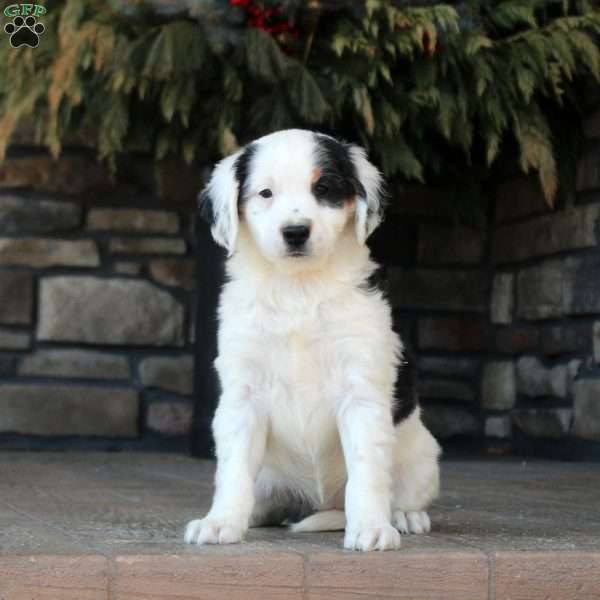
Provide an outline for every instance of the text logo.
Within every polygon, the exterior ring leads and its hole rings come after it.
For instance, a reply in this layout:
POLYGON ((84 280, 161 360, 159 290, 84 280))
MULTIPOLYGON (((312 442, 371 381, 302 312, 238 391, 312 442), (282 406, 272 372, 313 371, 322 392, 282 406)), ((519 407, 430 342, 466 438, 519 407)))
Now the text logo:
POLYGON ((4 15, 13 20, 4 26, 4 32, 10 36, 10 43, 13 48, 17 48, 23 46, 34 48, 38 46, 40 36, 45 32, 45 26, 38 20, 40 16, 46 15, 47 10, 44 6, 26 3, 21 4, 12 4, 4 8, 4 15))

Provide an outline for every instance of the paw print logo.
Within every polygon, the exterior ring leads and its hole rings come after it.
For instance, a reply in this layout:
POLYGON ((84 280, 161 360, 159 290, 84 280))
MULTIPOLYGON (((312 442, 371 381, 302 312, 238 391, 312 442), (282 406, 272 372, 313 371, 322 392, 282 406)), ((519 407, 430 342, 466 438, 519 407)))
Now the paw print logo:
POLYGON ((38 23, 35 17, 30 15, 25 18, 21 16, 16 16, 13 21, 6 24, 4 28, 5 33, 10 35, 10 43, 13 48, 17 48, 25 45, 35 49, 39 43, 39 37, 44 33, 45 29, 43 23, 38 23))

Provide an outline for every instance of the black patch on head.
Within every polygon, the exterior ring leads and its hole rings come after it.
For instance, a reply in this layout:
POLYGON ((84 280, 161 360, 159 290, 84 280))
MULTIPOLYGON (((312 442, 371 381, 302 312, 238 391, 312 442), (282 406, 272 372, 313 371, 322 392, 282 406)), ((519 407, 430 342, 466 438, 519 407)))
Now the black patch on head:
POLYGON ((236 179, 238 183, 238 207, 244 199, 245 189, 250 169, 250 163, 257 150, 257 146, 254 142, 245 147, 240 155, 236 160, 233 166, 236 179))
POLYGON ((317 164, 321 173, 319 179, 312 184, 312 192, 318 202, 335 207, 342 207, 344 202, 358 195, 364 197, 366 193, 364 187, 358 178, 355 167, 350 154, 350 145, 321 134, 315 134, 317 149, 317 164))
POLYGON ((396 425, 409 417, 418 405, 417 376, 417 371, 414 356, 410 351, 405 349, 404 359, 403 363, 398 366, 394 394, 394 402, 392 410, 393 423, 396 425))

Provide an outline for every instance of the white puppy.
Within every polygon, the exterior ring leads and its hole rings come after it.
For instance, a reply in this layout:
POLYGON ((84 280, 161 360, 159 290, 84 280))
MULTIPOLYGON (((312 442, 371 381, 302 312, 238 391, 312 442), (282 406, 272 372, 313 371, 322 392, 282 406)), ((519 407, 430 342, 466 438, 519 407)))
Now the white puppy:
POLYGON ((412 398, 394 399, 395 380, 402 361, 402 342, 392 330, 391 309, 381 293, 367 283, 375 268, 364 241, 381 221, 381 176, 362 149, 310 131, 288 129, 261 138, 217 164, 201 199, 210 212, 213 237, 228 250, 227 277, 220 300, 217 369, 223 389, 213 423, 217 459, 216 490, 209 514, 186 525, 185 541, 199 544, 240 542, 248 528, 307 517, 292 527, 295 532, 345 528, 344 547, 361 550, 399 548, 400 532, 427 533, 431 525, 425 509, 439 491, 438 444, 421 422, 419 408, 412 398))

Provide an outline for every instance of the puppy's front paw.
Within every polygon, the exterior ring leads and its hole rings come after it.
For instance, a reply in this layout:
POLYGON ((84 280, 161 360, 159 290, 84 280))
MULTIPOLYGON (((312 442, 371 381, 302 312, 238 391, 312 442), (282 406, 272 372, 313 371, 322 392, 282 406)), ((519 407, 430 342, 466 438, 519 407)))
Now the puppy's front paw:
POLYGON ((380 526, 365 526, 351 527, 346 529, 344 541, 344 548, 363 551, 380 550, 394 550, 399 548, 401 543, 400 533, 390 524, 384 524, 380 526))
POLYGON ((184 539, 187 544, 224 544, 239 543, 243 538, 245 531, 239 524, 222 519, 207 518, 193 520, 188 523, 185 530, 184 539))

